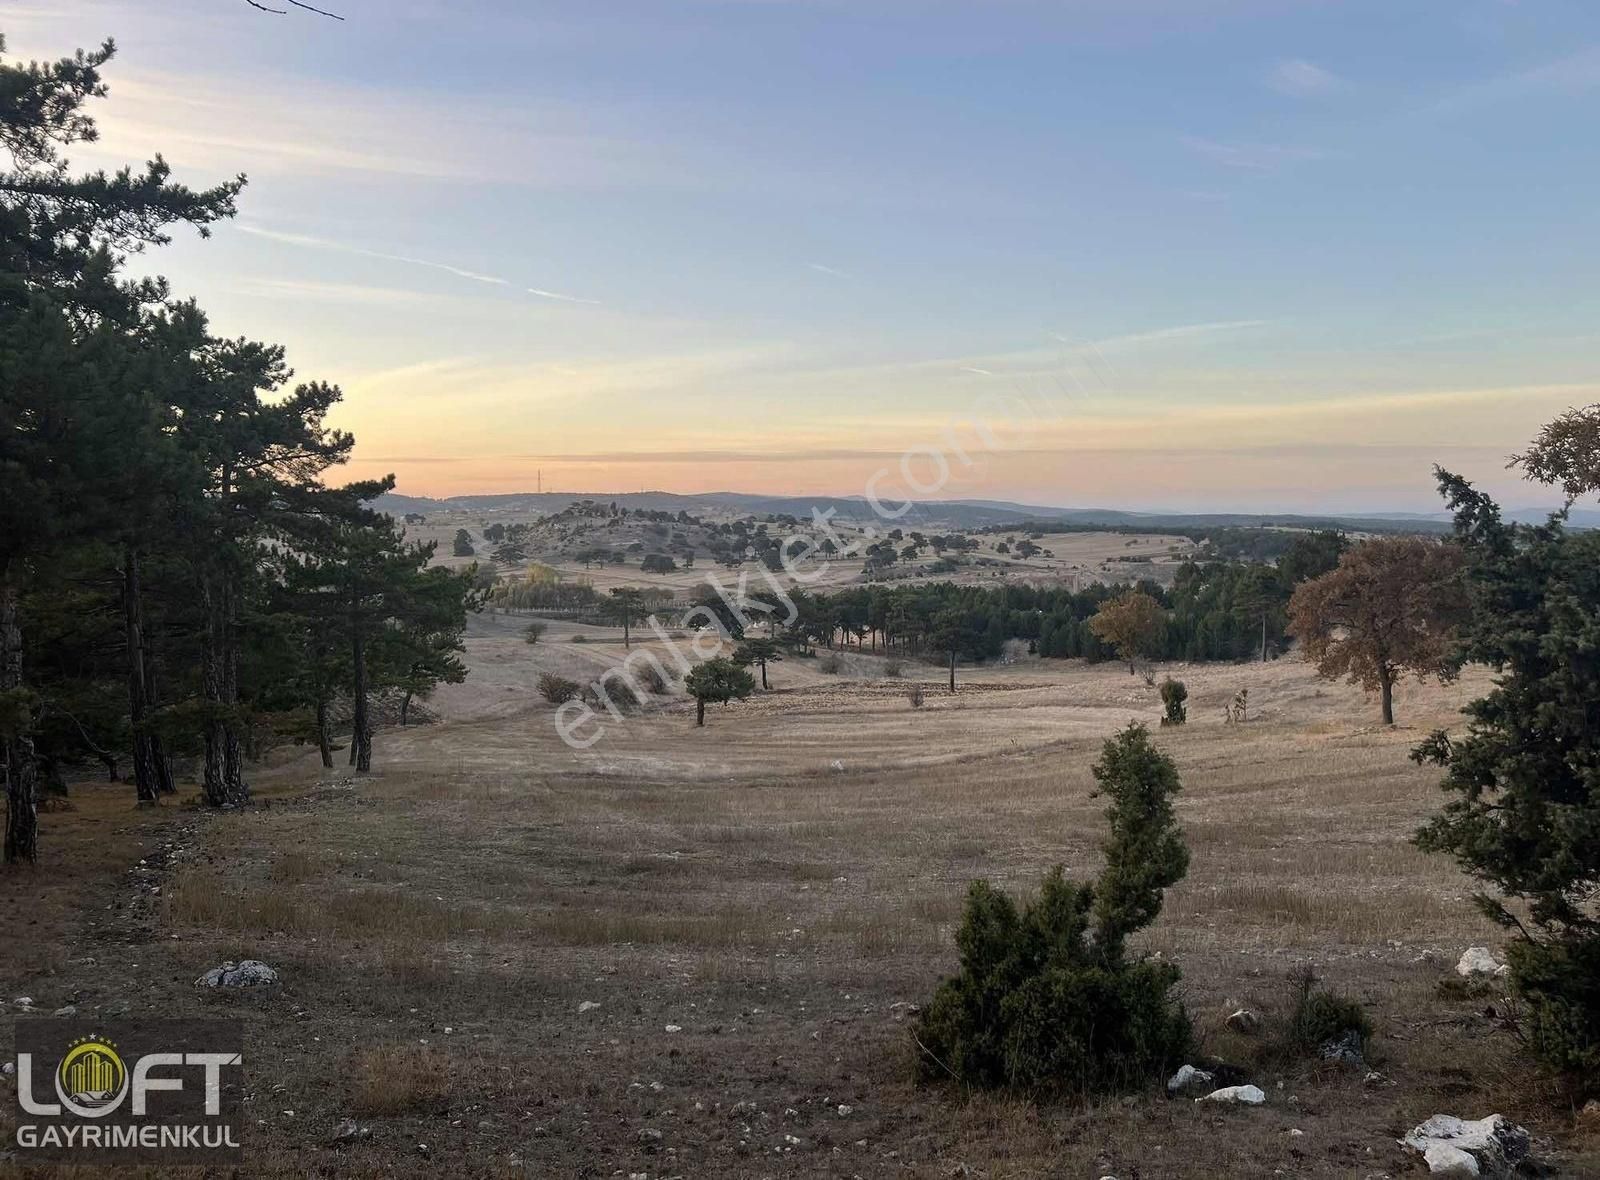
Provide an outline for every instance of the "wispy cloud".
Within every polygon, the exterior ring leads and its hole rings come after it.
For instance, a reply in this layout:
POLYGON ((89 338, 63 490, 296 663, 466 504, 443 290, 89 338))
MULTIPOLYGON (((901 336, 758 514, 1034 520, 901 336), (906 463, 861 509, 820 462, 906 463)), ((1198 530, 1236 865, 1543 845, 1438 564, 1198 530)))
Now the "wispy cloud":
POLYGON ((438 297, 409 289, 298 279, 265 279, 247 278, 228 285, 230 289, 246 296, 287 300, 392 305, 430 302, 438 297))
MULTIPOLYGON (((401 254, 379 251, 314 236, 273 230, 249 224, 240 224, 237 228, 246 234, 286 244, 353 255, 430 269, 478 283, 500 287, 512 287, 512 280, 448 264, 401 254)), ((527 286, 526 293, 545 299, 577 304, 599 305, 601 301, 527 286)))
POLYGON ((1312 97, 1330 92, 1340 86, 1340 80, 1335 74, 1305 59, 1293 58, 1279 61, 1267 74, 1266 83, 1270 88, 1282 94, 1299 97, 1312 97))
POLYGON ((1600 87, 1600 46, 1589 46, 1556 59, 1461 88, 1439 99, 1426 108, 1425 114, 1459 114, 1485 108, 1503 102, 1541 94, 1580 95, 1600 87))
POLYGON ((546 299, 570 303, 592 305, 600 305, 601 301, 593 299, 579 297, 532 287, 524 289, 530 294, 546 299))
POLYGON ((1203 137, 1185 135, 1181 141, 1189 149, 1227 167, 1253 171, 1268 172, 1292 163, 1325 159, 1325 153, 1317 149, 1286 145, 1219 141, 1203 137))
MULTIPOLYGON (((1187 339, 1210 334, 1232 332, 1265 326, 1273 321, 1261 319, 1244 319, 1240 320, 1205 322, 1172 326, 1112 337, 1093 342, 1092 347, 1107 349, 1134 347, 1165 341, 1187 339)), ((1066 342, 1064 337, 1056 337, 1066 342)))
POLYGON ((835 268, 818 263, 807 263, 809 269, 825 274, 836 277, 848 279, 854 277, 845 272, 835 268))
POLYGON ((480 283, 509 287, 509 280, 438 262, 369 249, 314 236, 271 230, 242 222, 237 227, 241 232, 273 241, 315 249, 325 250, 428 268, 480 283))

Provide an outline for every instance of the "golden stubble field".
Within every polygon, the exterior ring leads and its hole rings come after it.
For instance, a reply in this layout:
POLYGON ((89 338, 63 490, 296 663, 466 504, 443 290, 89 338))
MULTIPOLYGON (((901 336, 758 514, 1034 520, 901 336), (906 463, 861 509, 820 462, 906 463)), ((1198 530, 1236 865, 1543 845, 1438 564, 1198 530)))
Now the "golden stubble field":
POLYGON ((361 778, 296 755, 257 775, 260 806, 243 813, 135 812, 129 788, 83 785, 73 811, 45 816, 46 864, 5 878, 3 992, 89 1012, 236 1016, 246 1026, 250 1175, 759 1176, 1374 1177, 1418 1172, 1394 1139, 1433 1113, 1508 1114, 1534 1128, 1538 1149, 1567 1175, 1600 1175, 1600 1144, 1586 1143, 1519 1055, 1499 997, 1445 999, 1437 992, 1464 947, 1499 937, 1467 904, 1471 887, 1449 863, 1415 852, 1406 837, 1438 801, 1434 774, 1407 761, 1408 747, 1487 683, 1404 687, 1396 702, 1402 728, 1384 733, 1358 691, 1317 681, 1302 664, 1173 667, 1191 688, 1191 724, 1158 734, 1184 776, 1180 812, 1194 861, 1144 945, 1182 964, 1186 997, 1206 1050, 1253 1066, 1269 1101, 1259 1109, 1217 1110, 1152 1092, 1095 1103, 1033 1104, 917 1084, 909 1013, 954 965, 953 932, 968 881, 985 876, 1027 891, 1052 864, 1092 875, 1104 826, 1088 769, 1104 737, 1129 720, 1157 718, 1156 692, 1118 666, 1030 661, 967 671, 950 697, 938 668, 909 664, 893 679, 879 656, 845 653, 838 674, 793 657, 772 668, 773 692, 711 711, 699 730, 688 702, 670 697, 581 752, 563 746, 533 685, 542 670, 591 676, 625 655, 614 632, 558 623, 532 648, 520 639, 521 617, 475 618, 468 646, 473 677, 434 699, 439 723, 377 737, 378 772, 361 778), (1268 1057, 1221 1022, 1239 1004, 1279 1017, 1302 965, 1366 1003, 1379 1028, 1368 1071, 1268 1057), (236 995, 200 994, 191 980, 218 961, 262 958, 284 974, 280 988, 236 995), (1225 726, 1221 708, 1241 686, 1250 688, 1251 721, 1225 726), (371 1132, 345 1147, 329 1139, 346 1116, 371 1132), (907 681, 925 682, 926 705, 911 707, 907 681))

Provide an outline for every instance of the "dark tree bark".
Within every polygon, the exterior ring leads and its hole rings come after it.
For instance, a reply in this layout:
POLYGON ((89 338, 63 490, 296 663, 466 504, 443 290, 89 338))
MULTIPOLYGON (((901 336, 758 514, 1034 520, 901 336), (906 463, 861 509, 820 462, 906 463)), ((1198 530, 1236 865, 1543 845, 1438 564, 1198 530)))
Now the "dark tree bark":
POLYGON ((956 682, 955 677, 957 652, 952 648, 949 653, 949 688, 952 693, 956 693, 956 682))
MULTIPOLYGON (((25 860, 31 863, 37 860, 37 765, 32 740, 24 732, 0 738, 0 773, 4 780, 6 800, 6 830, 4 844, 4 861, 10 863, 25 860)), ((0 570, 0 692, 15 692, 23 688, 22 669, 23 639, 20 622, 19 587, 0 570)))
POLYGON ((705 704, 704 698, 697 698, 697 717, 696 726, 704 726, 705 704))
POLYGON ((207 621, 203 662, 205 691, 210 710, 205 733, 205 763, 203 785, 207 802, 214 806, 242 805, 248 801, 248 791, 242 776, 242 750, 233 714, 237 704, 237 673, 238 659, 234 623, 233 591, 227 576, 208 577, 203 584, 207 621))
POLYGON ((1381 716, 1383 725, 1394 725, 1393 700, 1393 688, 1395 676, 1394 670, 1385 665, 1379 670, 1381 702, 1381 716))
POLYGON ((325 697, 319 697, 316 706, 316 725, 318 746, 322 764, 325 769, 331 769, 334 765, 329 735, 328 712, 328 703, 325 697))
POLYGON ((364 636, 358 619, 352 629, 353 696, 352 745, 352 761, 358 772, 366 772, 371 770, 371 729, 368 710, 367 691, 367 670, 365 665, 364 636))
MULTIPOLYGON (((124 552, 122 598, 125 627, 130 726, 132 731, 132 762, 137 801, 142 805, 157 804, 160 787, 157 752, 147 731, 150 707, 148 695, 150 679, 146 665, 139 554, 131 545, 124 552)), ((110 776, 115 780, 114 765, 110 776)))

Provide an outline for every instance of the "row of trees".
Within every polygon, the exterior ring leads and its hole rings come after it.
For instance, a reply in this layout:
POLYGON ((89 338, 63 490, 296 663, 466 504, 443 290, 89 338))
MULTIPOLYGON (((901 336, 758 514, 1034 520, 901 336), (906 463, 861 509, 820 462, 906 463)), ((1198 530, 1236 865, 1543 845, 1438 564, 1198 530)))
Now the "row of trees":
MULTIPOLYGON (((1279 652, 1285 647, 1288 603, 1296 585, 1335 567, 1347 541, 1337 533, 1301 534, 1276 566, 1226 561, 1185 564, 1170 591, 1148 580, 1132 588, 1095 585, 1080 591, 1024 585, 978 586, 938 583, 907 586, 863 586, 826 594, 790 591, 796 617, 783 631, 783 640, 797 647, 852 645, 913 657, 934 656, 948 660, 997 658, 1008 640, 1026 640, 1037 654, 1058 658, 1153 660, 1231 660, 1279 652)), ((696 602, 716 612, 732 630, 738 622, 708 587, 697 593, 696 602)), ((773 595, 766 596, 772 614, 785 615, 773 595)))
POLYGON ((349 456, 354 438, 326 424, 341 391, 321 381, 294 384, 281 347, 215 335, 195 303, 174 298, 164 280, 130 276, 128 255, 167 243, 170 228, 185 223, 201 232, 233 215, 243 176, 200 192, 174 182, 160 157, 138 170, 72 175, 61 151, 96 134, 85 105, 107 93, 100 71, 114 51, 110 44, 48 65, 0 60, 0 143, 10 160, 0 179, 0 764, 7 804, 5 858, 35 859, 38 791, 70 764, 96 759, 114 776, 126 761, 141 803, 175 790, 174 758, 195 758, 205 799, 218 806, 247 800, 246 757, 273 733, 317 741, 331 766, 334 704, 350 713, 352 763, 370 767, 373 693, 391 688, 402 702, 465 673, 457 655, 472 579, 427 568, 431 546, 407 546, 393 523, 364 506, 393 479, 328 487, 324 476, 349 456))

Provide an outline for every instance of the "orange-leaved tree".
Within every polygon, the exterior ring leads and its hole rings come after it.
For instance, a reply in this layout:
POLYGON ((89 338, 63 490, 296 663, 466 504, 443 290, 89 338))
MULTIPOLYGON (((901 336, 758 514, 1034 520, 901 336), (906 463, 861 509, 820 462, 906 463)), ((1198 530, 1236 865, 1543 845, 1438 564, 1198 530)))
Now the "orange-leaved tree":
POLYGON ((1303 655, 1327 678, 1347 677, 1367 690, 1380 692, 1383 724, 1394 724, 1392 696, 1395 682, 1408 671, 1422 680, 1431 674, 1445 680, 1454 676, 1455 631, 1467 607, 1460 577, 1464 559, 1458 545, 1416 537, 1393 537, 1369 540, 1345 552, 1334 570, 1297 586, 1289 605, 1288 631, 1300 641, 1303 655))

